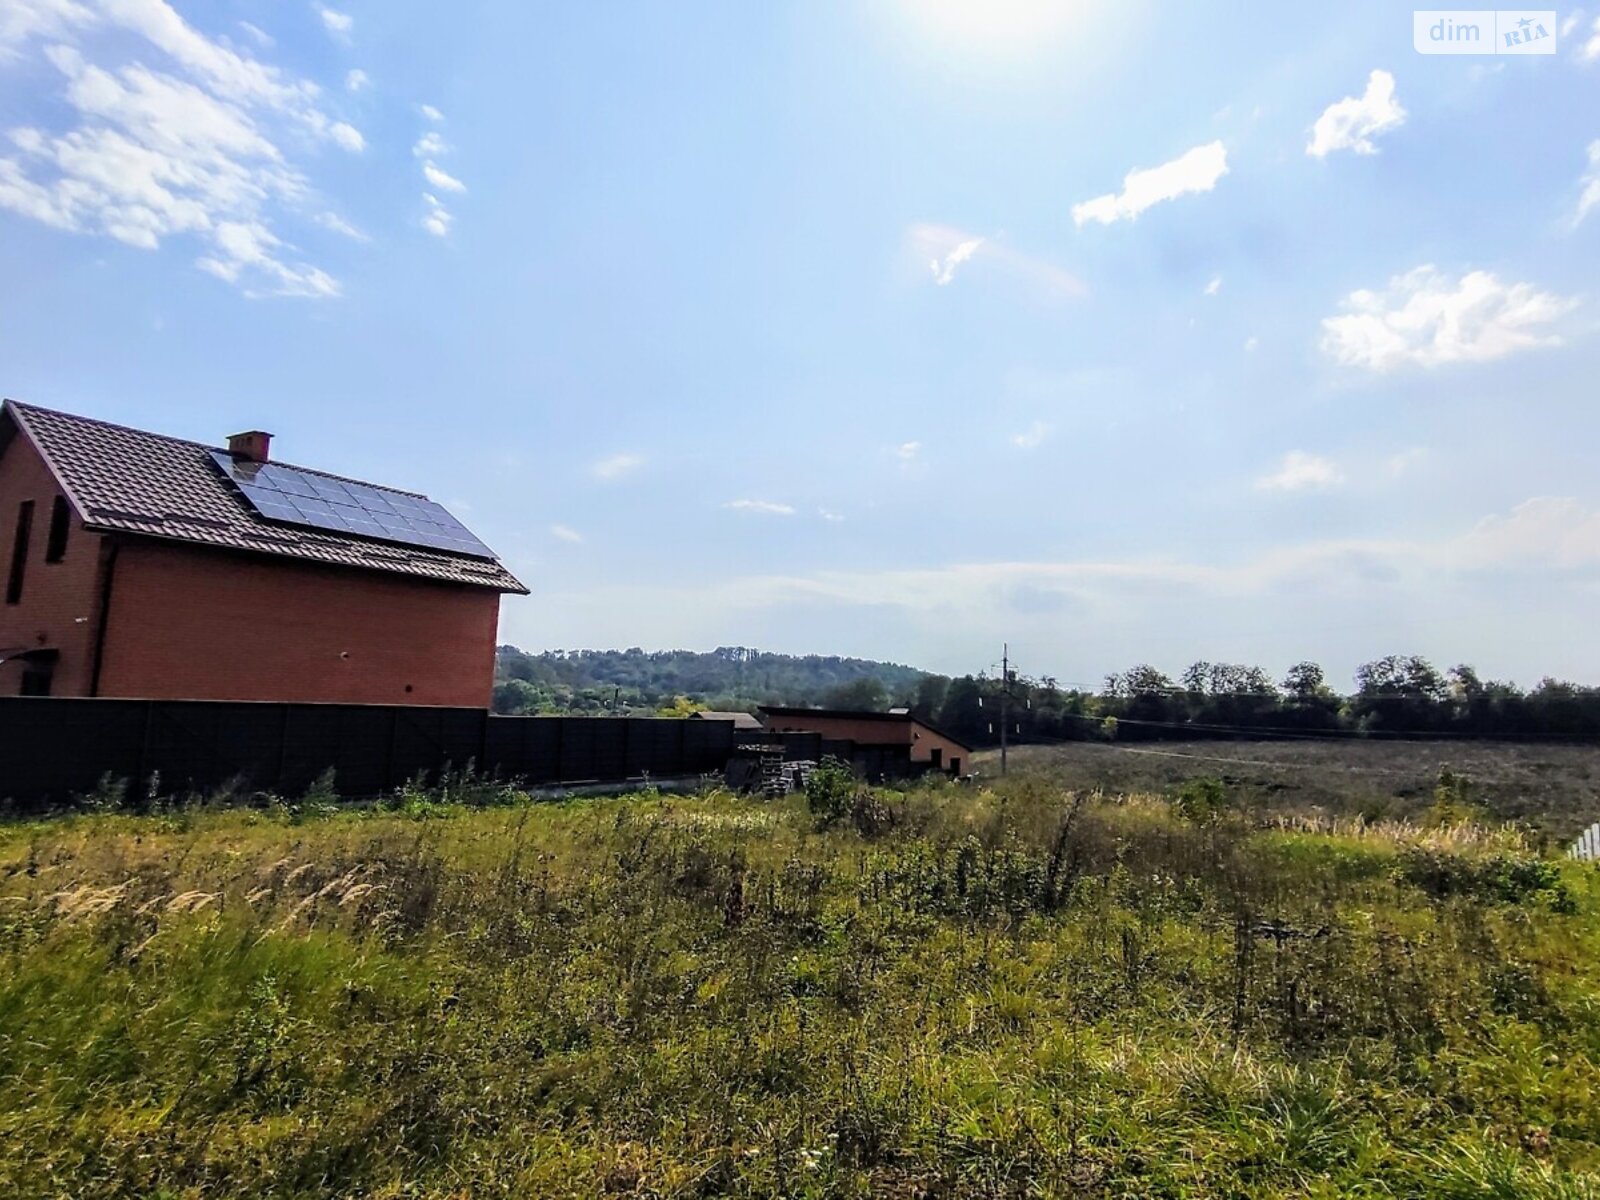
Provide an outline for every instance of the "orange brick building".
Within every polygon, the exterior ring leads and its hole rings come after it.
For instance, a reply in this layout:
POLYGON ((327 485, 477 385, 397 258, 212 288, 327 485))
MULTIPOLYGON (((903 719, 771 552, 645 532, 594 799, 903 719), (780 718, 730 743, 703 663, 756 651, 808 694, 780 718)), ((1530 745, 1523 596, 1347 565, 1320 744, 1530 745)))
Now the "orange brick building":
POLYGON ((236 434, 226 450, 8 401, 0 418, 0 695, 339 702, 486 707, 490 701, 500 596, 527 591, 464 527, 424 496, 271 462, 267 433, 236 434))
POLYGON ((905 712, 852 711, 773 706, 761 706, 764 728, 773 732, 816 733, 827 739, 855 742, 859 746, 904 750, 910 763, 921 764, 959 776, 970 767, 971 748, 952 736, 905 712))

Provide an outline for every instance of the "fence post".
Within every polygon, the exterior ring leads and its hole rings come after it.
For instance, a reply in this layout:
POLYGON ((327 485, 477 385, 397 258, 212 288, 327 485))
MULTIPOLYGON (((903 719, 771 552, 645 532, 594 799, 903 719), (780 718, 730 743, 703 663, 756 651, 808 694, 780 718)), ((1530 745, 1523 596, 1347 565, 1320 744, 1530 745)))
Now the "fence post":
POLYGON ((271 785, 274 792, 281 793, 284 789, 292 708, 291 704, 285 703, 281 705, 282 717, 280 727, 280 737, 275 775, 271 785))
POLYGON ((397 785, 394 778, 395 772, 394 760, 398 739, 399 707, 392 707, 390 711, 390 725, 388 743, 384 763, 384 791, 392 791, 397 785))
POLYGON ((144 701, 144 719, 141 737, 136 777, 132 784, 138 792, 143 792, 149 753, 149 745, 153 722, 153 716, 155 701, 144 701))

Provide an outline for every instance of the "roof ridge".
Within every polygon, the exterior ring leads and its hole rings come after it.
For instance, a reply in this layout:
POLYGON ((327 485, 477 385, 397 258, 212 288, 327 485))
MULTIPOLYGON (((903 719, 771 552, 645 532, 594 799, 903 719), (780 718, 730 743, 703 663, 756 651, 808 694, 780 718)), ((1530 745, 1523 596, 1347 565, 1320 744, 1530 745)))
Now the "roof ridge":
MULTIPOLYGON (((376 570, 452 584, 491 587, 500 592, 528 592, 486 545, 481 558, 456 547, 380 538, 353 528, 344 532, 310 523, 279 526, 242 498, 225 465, 226 450, 205 443, 4 398, 0 405, 0 440, 8 446, 13 431, 38 455, 86 527, 106 534, 125 533, 240 552, 273 554, 330 567, 376 570)), ((328 480, 392 498, 433 505, 425 494, 284 463, 276 467, 303 475, 309 481, 328 480)))
MULTIPOLYGON (((32 412, 117 431, 223 454, 230 453, 227 447, 180 437, 159 432, 23 402, 7 397, 4 401, 5 405, 26 413, 32 412)), ((282 467, 344 483, 352 483, 425 500, 432 500, 427 494, 418 492, 279 460, 269 460, 265 465, 282 467)))

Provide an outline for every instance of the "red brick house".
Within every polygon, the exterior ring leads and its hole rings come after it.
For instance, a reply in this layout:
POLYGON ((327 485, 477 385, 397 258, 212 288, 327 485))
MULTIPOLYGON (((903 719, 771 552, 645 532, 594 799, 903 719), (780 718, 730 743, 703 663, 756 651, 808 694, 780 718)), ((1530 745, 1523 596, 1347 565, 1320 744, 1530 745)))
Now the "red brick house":
POLYGON ((500 596, 527 591, 465 527, 427 497, 270 461, 270 434, 236 434, 223 449, 6 400, 0 419, 0 695, 341 702, 486 707, 490 699, 500 596))
POLYGON ((774 732, 816 733, 827 739, 854 742, 857 746, 879 748, 904 753, 908 763, 920 764, 958 776, 970 768, 971 748, 951 735, 904 711, 890 712, 837 710, 776 706, 760 706, 764 729, 774 732))

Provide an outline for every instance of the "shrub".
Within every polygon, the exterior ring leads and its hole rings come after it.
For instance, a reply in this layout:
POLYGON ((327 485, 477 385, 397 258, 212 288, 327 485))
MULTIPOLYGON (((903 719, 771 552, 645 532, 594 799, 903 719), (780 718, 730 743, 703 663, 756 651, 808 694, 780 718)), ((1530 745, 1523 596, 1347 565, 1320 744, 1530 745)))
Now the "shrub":
POLYGON ((1574 911, 1576 905, 1555 864, 1532 856, 1501 854, 1482 859, 1424 847, 1412 847, 1403 851, 1395 868, 1396 879, 1416 887, 1434 899, 1462 898, 1515 905, 1538 903, 1564 913, 1574 911))
POLYGON ((127 779, 115 777, 109 770, 100 777, 94 790, 77 797, 78 807, 90 812, 111 812, 119 810, 125 806, 129 786, 127 779))
POLYGON ((1221 780, 1213 778, 1199 778, 1184 783, 1175 794, 1173 805, 1179 816, 1193 824, 1208 824, 1218 819, 1229 806, 1228 796, 1221 780))
POLYGON ((808 775, 805 786, 808 809, 817 817, 821 827, 826 828, 849 813, 854 802, 859 782, 848 764, 834 757, 826 757, 808 775))

